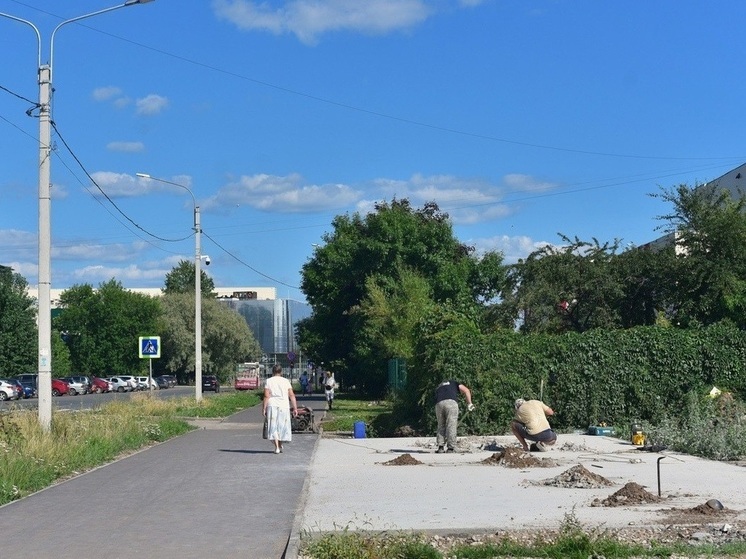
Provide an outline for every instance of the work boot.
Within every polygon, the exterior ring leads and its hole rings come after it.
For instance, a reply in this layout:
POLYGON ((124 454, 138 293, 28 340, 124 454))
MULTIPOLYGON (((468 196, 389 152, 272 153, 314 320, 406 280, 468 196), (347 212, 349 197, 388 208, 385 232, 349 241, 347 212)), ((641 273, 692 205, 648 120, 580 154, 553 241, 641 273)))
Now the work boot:
POLYGON ((446 453, 454 453, 455 451, 455 449, 451 447, 448 447, 446 451, 446 453))
POLYGON ((439 446, 436 451, 436 453, 444 453, 445 451, 444 447, 443 446, 439 446))

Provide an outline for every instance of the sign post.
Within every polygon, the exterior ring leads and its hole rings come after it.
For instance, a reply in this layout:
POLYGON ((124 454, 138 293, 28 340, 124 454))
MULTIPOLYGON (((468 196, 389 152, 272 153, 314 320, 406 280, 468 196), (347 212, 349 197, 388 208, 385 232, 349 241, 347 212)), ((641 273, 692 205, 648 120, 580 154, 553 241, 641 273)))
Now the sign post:
POLYGON ((152 359, 161 357, 161 351, 160 336, 151 336, 149 337, 139 337, 139 357, 142 359, 149 359, 149 391, 153 392, 152 359))

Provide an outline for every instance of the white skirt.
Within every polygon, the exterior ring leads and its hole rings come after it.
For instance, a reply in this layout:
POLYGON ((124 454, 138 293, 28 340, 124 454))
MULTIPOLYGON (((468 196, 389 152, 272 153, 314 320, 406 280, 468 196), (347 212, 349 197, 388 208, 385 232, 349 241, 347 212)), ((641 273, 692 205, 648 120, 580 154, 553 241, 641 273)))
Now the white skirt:
POLYGON ((284 442, 290 442, 292 439, 292 431, 290 411, 291 410, 274 406, 267 406, 267 420, 268 424, 267 433, 267 439, 272 441, 277 440, 284 442))

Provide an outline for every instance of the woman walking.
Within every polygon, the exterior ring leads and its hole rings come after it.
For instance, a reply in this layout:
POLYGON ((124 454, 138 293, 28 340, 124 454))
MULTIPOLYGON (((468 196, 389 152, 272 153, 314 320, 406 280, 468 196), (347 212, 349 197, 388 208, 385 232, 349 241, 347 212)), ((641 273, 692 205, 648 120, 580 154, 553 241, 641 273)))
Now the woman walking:
POLYGON ((292 402, 293 416, 297 416, 297 402, 290 381, 282 376, 282 368, 279 364, 275 364, 272 370, 273 376, 266 380, 264 392, 263 413, 267 422, 267 439, 272 440, 275 446, 274 453, 278 454, 283 452, 283 443, 292 441, 292 432, 290 412, 290 404, 292 402))

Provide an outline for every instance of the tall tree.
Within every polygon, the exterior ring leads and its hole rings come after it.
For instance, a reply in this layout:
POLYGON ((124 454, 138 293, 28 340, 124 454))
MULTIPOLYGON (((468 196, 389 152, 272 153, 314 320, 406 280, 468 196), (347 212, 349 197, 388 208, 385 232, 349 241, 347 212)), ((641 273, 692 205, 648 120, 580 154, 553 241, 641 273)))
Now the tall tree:
POLYGON ((0 266, 0 370, 4 376, 11 376, 19 374, 28 373, 37 369, 37 343, 36 312, 33 299, 27 295, 27 283, 24 277, 12 271, 10 267, 0 266))
POLYGON ((77 285, 63 292, 60 297, 62 312, 54 321, 55 328, 60 331, 69 348, 73 368, 76 372, 101 376, 128 374, 144 371, 145 366, 140 358, 137 345, 139 337, 159 334, 160 305, 158 299, 125 290, 120 283, 113 279, 101 284, 95 291, 91 285, 77 285))
POLYGON ((366 298, 376 296, 370 289, 375 285, 390 296, 405 291, 402 274, 411 272, 424 279, 428 287, 432 301, 441 304, 449 302, 477 307, 485 299, 493 297, 504 279, 504 270, 495 262, 501 262, 501 256, 493 255, 481 259, 473 256, 473 249, 455 239, 449 218, 433 202, 414 210, 407 199, 377 204, 374 212, 362 216, 358 213, 336 217, 332 223, 334 231, 324 236, 325 245, 317 249, 310 261, 303 266, 301 287, 313 310, 313 315, 299 326, 302 347, 318 360, 333 364, 344 383, 367 389, 385 388, 383 360, 395 355, 373 355, 374 350, 365 334, 368 315, 357 311, 366 298), (382 371, 376 379, 368 373, 372 370, 382 371))
POLYGON ((659 219, 667 221, 667 231, 674 233, 678 266, 675 285, 675 300, 671 308, 672 323, 685 327, 697 324, 711 324, 728 318, 741 327, 746 327, 746 213, 746 200, 742 196, 733 201, 730 192, 713 185, 702 185, 691 188, 685 184, 675 188, 665 189, 656 196, 672 204, 673 210, 659 219))
MULTIPOLYGON (((218 375, 223 382, 234 372, 238 363, 258 360, 262 352, 259 345, 244 319, 237 313, 225 305, 214 299, 205 299, 202 303, 202 344, 203 372, 218 375)), ((161 303, 163 311, 162 360, 154 365, 157 369, 177 376, 183 382, 194 380, 195 360, 195 338, 194 334, 195 308, 194 296, 183 293, 170 293, 163 296, 161 303)))
MULTIPOLYGON (((181 260, 177 266, 167 273, 163 291, 168 294, 173 293, 190 293, 194 294, 195 288, 195 263, 191 261, 181 260)), ((214 297, 214 281, 206 273, 204 269, 200 266, 200 290, 204 298, 210 298, 214 297)))
POLYGON ((581 332, 598 327, 615 328, 620 326, 619 301, 623 294, 622 287, 612 273, 610 263, 618 247, 618 242, 601 244, 596 240, 588 242, 561 236, 562 246, 548 245, 537 250, 511 268, 509 275, 512 288, 505 293, 501 305, 509 310, 502 315, 511 313, 524 333, 561 333, 570 331, 581 332))

